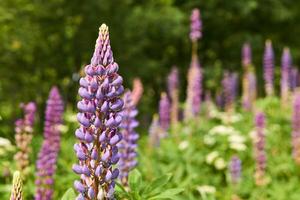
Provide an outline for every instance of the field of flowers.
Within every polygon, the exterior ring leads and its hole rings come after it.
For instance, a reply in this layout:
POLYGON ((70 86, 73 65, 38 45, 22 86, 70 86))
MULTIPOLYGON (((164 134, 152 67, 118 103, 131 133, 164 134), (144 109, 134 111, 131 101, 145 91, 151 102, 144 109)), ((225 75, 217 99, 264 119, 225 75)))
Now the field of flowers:
POLYGON ((104 24, 100 26, 94 52, 89 65, 83 67, 78 86, 77 108, 74 112, 71 106, 63 102, 63 94, 58 87, 54 86, 50 89, 44 112, 44 126, 43 135, 37 134, 35 129, 37 106, 34 99, 30 102, 21 104, 23 114, 15 123, 15 140, 11 141, 4 137, 0 137, 0 199, 20 200, 25 199, 48 200, 54 199, 71 200, 97 200, 123 199, 134 200, 185 199, 196 200, 230 199, 235 200, 247 199, 260 200, 270 199, 283 200, 300 200, 300 104, 300 94, 297 88, 300 82, 298 71, 293 65, 289 48, 284 48, 281 59, 280 90, 277 89, 274 76, 275 63, 272 42, 266 39, 263 61, 263 74, 256 73, 252 64, 251 45, 246 42, 242 47, 242 60, 243 74, 225 71, 218 91, 214 95, 209 91, 204 91, 203 85, 205 68, 201 66, 198 55, 198 44, 202 36, 202 24, 200 10, 193 9, 190 16, 191 63, 188 69, 186 96, 184 103, 179 100, 180 86, 184 80, 180 78, 178 68, 174 66, 166 79, 165 92, 162 92, 158 108, 147 130, 140 126, 139 108, 143 94, 143 80, 136 78, 131 90, 125 85, 117 63, 118 58, 113 55, 108 26, 104 24), (257 96, 257 76, 263 76, 265 96, 257 96), (242 89, 240 95, 239 84, 242 89))

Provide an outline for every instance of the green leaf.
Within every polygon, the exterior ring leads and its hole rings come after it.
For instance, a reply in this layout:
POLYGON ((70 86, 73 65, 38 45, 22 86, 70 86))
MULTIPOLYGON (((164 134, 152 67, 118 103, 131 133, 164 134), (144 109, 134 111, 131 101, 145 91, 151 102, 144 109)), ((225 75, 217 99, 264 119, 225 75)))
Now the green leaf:
POLYGON ((144 194, 149 194, 147 193, 154 195, 160 190, 156 190, 159 189, 160 189, 169 182, 172 175, 170 174, 166 174, 168 175, 165 175, 159 178, 155 179, 152 183, 147 186, 144 192, 144 194))
POLYGON ((175 199, 177 194, 181 193, 184 189, 180 188, 174 188, 172 189, 168 189, 161 193, 155 196, 149 198, 148 200, 152 200, 165 199, 175 199))
POLYGON ((75 194, 73 189, 71 188, 69 188, 64 194, 61 200, 74 200, 76 198, 76 194, 75 194))
POLYGON ((133 191, 137 190, 137 188, 141 186, 141 173, 136 169, 132 171, 129 175, 129 185, 132 191, 133 189, 133 191))

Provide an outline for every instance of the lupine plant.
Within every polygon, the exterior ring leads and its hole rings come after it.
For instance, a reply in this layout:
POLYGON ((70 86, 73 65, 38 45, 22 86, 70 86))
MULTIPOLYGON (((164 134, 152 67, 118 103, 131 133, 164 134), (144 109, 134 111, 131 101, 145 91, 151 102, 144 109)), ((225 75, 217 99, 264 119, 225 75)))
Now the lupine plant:
POLYGON ((291 91, 295 91, 296 87, 298 87, 299 83, 298 85, 299 76, 299 72, 297 68, 295 67, 294 66, 291 70, 290 75, 290 87, 291 91))
POLYGON ((255 117, 256 131, 255 149, 256 169, 255 173, 255 177, 256 185, 264 185, 265 183, 265 177, 266 161, 265 142, 265 114, 261 112, 258 112, 255 117))
POLYGON ((241 175, 241 161, 238 156, 234 156, 231 158, 230 165, 230 170, 231 182, 234 186, 235 185, 240 181, 241 175))
POLYGON ((170 109, 171 107, 170 102, 166 93, 164 92, 161 93, 161 98, 159 104, 159 123, 161 127, 165 132, 166 135, 170 125, 170 109))
POLYGON ((55 172, 56 168, 56 163, 60 147, 60 139, 61 135, 59 127, 62 123, 62 116, 64 108, 62 100, 57 87, 53 87, 50 92, 45 113, 44 134, 44 140, 41 149, 39 153, 38 158, 36 165, 37 170, 36 179, 35 183, 37 188, 35 198, 37 200, 52 200, 54 179, 53 176, 55 172))
POLYGON ((124 108, 122 112, 123 120, 121 124, 121 131, 123 138, 121 142, 118 145, 120 153, 120 159, 118 163, 118 167, 120 171, 120 173, 119 177, 121 181, 124 186, 128 186, 128 176, 130 172, 137 164, 137 141, 139 137, 138 133, 134 130, 138 125, 139 124, 137 120, 135 119, 138 112, 133 101, 132 100, 132 93, 128 90, 124 95, 123 99, 124 101, 124 108))
POLYGON ((18 151, 15 156, 15 160, 17 161, 17 166, 21 173, 22 173, 26 174, 27 168, 29 164, 29 156, 31 152, 31 146, 30 148, 32 137, 33 131, 33 127, 35 119, 36 106, 34 102, 30 102, 27 104, 21 104, 21 108, 23 109, 24 113, 24 117, 20 119, 18 119, 15 123, 15 128, 16 136, 15 134, 16 144, 18 148, 18 151))
POLYGON ((224 75, 222 82, 223 87, 224 91, 225 106, 225 110, 228 112, 232 112, 234 108, 234 102, 237 95, 237 90, 238 78, 236 73, 233 73, 225 72, 224 75))
POLYGON ((75 135, 80 141, 74 145, 74 149, 79 160, 79 163, 73 165, 73 171, 80 175, 81 180, 74 181, 74 186, 79 193, 78 200, 106 199, 114 199, 114 195, 115 179, 119 176, 119 171, 115 166, 119 160, 119 157, 117 144, 122 138, 119 128, 122 121, 122 117, 119 112, 123 109, 123 101, 120 96, 123 94, 124 89, 122 85, 123 80, 121 76, 117 73, 118 69, 118 64, 114 61, 110 43, 108 27, 103 23, 99 29, 99 35, 95 46, 95 50, 90 64, 85 67, 85 77, 80 79, 79 95, 83 98, 78 102, 77 106, 80 112, 78 113, 77 118, 81 126, 76 130, 75 135))
POLYGON ((247 70, 247 68, 250 67, 248 66, 252 64, 252 58, 251 47, 249 43, 244 43, 242 49, 242 64, 246 72, 247 70))
POLYGON ((19 171, 15 171, 17 172, 14 172, 13 178, 13 182, 12 187, 10 200, 23 200, 23 184, 21 174, 19 171))
POLYGON ((171 100, 171 124, 173 125, 177 123, 178 122, 178 118, 179 100, 179 75, 178 70, 176 66, 174 66, 171 71, 168 77, 168 93, 171 100))
POLYGON ((160 142, 160 139, 164 136, 165 132, 161 127, 159 123, 159 117, 156 113, 155 115, 153 115, 152 121, 149 127, 149 144, 151 147, 155 147, 159 146, 160 142))
POLYGON ((270 96, 274 94, 274 83, 273 85, 274 77, 274 53, 272 45, 272 42, 269 40, 267 40, 265 44, 264 56, 263 59, 264 73, 265 87, 265 91, 268 96, 270 96))
POLYGON ((198 9, 194 9, 192 12, 190 20, 191 20, 190 31, 190 38, 192 42, 192 58, 190 66, 188 73, 188 79, 187 94, 185 112, 185 119, 189 119, 194 117, 198 115, 200 111, 201 100, 202 88, 202 70, 199 61, 197 53, 197 46, 198 38, 199 40, 202 36, 202 23, 200 19, 200 12, 198 9))
POLYGON ((283 51, 281 61, 281 97, 282 103, 283 105, 287 103, 288 102, 290 85, 290 78, 291 66, 292 62, 289 48, 285 47, 283 51))
POLYGON ((132 95, 132 100, 135 105, 137 105, 141 98, 143 94, 143 85, 140 79, 139 78, 135 78, 133 81, 133 86, 132 93, 131 97, 132 95))
POLYGON ((300 164, 300 93, 298 92, 297 91, 294 97, 293 105, 292 124, 292 154, 295 161, 299 166, 300 164))

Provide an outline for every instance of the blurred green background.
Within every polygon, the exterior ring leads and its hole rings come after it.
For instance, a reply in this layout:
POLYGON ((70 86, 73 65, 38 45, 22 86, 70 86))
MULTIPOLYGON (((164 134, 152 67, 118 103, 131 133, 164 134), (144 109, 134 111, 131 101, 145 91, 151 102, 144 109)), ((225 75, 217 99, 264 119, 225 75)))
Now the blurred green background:
POLYGON ((146 121, 156 111, 158 98, 161 91, 165 89, 165 78, 172 65, 176 64, 179 68, 181 73, 181 99, 184 99, 185 78, 190 59, 189 22, 189 16, 192 8, 200 8, 203 22, 203 37, 200 42, 199 56, 205 71, 205 88, 215 91, 219 86, 219 80, 224 69, 241 71, 240 60, 240 50, 244 41, 249 41, 253 48, 254 62, 259 80, 260 92, 262 91, 262 56, 265 39, 270 38, 274 45, 277 65, 280 64, 281 49, 285 46, 290 46, 295 64, 300 59, 300 28, 298 24, 300 20, 300 1, 288 0, 246 0, 240 1, 206 0, 68 0, 0 0, 0 7, 0 125, 0 135, 6 137, 13 138, 12 129, 14 120, 19 116, 18 104, 23 101, 37 100, 41 114, 51 85, 59 85, 65 100, 71 108, 76 100, 78 84, 78 73, 83 66, 89 63, 100 24, 104 22, 110 27, 111 42, 115 59, 120 65, 120 74, 125 78, 125 86, 130 87, 133 77, 140 77, 146 90, 139 108, 146 121))

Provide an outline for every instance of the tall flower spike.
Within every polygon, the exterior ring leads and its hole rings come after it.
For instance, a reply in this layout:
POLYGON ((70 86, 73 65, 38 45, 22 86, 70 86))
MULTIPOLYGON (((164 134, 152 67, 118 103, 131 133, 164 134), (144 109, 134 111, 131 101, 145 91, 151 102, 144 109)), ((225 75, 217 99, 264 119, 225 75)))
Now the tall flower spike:
POLYGON ((137 105, 141 98, 143 94, 143 85, 140 79, 139 78, 135 78, 133 81, 133 88, 132 93, 131 97, 132 95, 132 100, 135 105, 137 105))
POLYGON ((118 163, 118 167, 120 171, 120 173, 119 177, 123 185, 126 186, 128 185, 128 177, 129 173, 137 164, 137 141, 139 137, 138 133, 134 130, 138 125, 139 124, 137 120, 135 119, 138 112, 133 102, 131 97, 132 93, 128 90, 124 95, 123 99, 124 101, 124 110, 122 111, 123 119, 122 123, 121 124, 121 132, 123 136, 123 139, 118 145, 120 152, 120 159, 118 163))
POLYGON ((222 84, 224 88, 225 106, 225 110, 228 112, 229 112, 233 111, 234 107, 234 102, 237 95, 238 77, 236 73, 233 73, 225 72, 224 75, 222 82, 222 84))
POLYGON ((21 174, 19 171, 15 171, 17 172, 14 172, 13 179, 13 183, 12 187, 10 200, 23 200, 23 186, 21 174))
POLYGON ((196 43, 198 39, 200 39, 202 36, 202 23, 200 17, 200 10, 195 8, 194 10, 193 8, 190 18, 191 23, 190 26, 190 38, 193 43, 196 43))
POLYGON ((238 156, 233 156, 231 159, 230 164, 230 168, 231 182, 234 186, 235 185, 240 181, 241 175, 241 170, 242 166, 241 165, 241 161, 238 156))
POLYGON ((265 48, 263 61, 264 65, 264 74, 265 86, 265 90, 267 95, 270 96, 274 94, 274 88, 273 84, 274 78, 274 54, 271 41, 269 40, 267 40, 265 44, 265 48))
POLYGON ((160 139, 161 139, 164 133, 164 130, 160 127, 159 122, 159 118, 157 114, 153 115, 152 121, 149 127, 149 145, 152 147, 158 147, 160 143, 160 139))
POLYGON ((265 131, 264 133, 265 125, 265 117, 264 113, 260 112, 258 113, 257 113, 255 117, 256 131, 255 151, 256 164, 256 168, 255 175, 256 185, 264 185, 265 183, 264 174, 265 176, 266 161, 265 142, 265 131))
POLYGON ((196 54, 195 53, 192 57, 192 62, 189 69, 188 74, 188 78, 187 95, 185 111, 185 119, 189 119, 194 117, 198 115, 200 111, 201 102, 202 88, 202 70, 200 66, 198 58, 196 54))
POLYGON ((250 64, 251 66, 252 60, 251 47, 249 43, 244 43, 243 47, 242 48, 242 64, 245 70, 247 70, 247 68, 250 64))
POLYGON ((163 92, 161 95, 161 98, 159 104, 159 122, 161 127, 165 132, 169 129, 170 123, 170 103, 168 98, 166 94, 166 93, 163 92))
POLYGON ((243 108, 248 111, 250 111, 253 107, 254 103, 256 99, 257 94, 256 85, 256 77, 254 71, 250 70, 244 75, 243 80, 243 93, 242 100, 243 108))
POLYGON ((122 85, 123 80, 121 76, 117 73, 119 66, 114 60, 110 44, 108 28, 104 23, 99 29, 99 35, 95 46, 95 50, 90 65, 85 66, 85 77, 80 79, 79 95, 83 98, 77 104, 79 111, 77 118, 81 126, 76 130, 75 135, 80 141, 74 145, 74 149, 79 160, 79 163, 73 165, 73 171, 80 175, 81 180, 74 181, 74 188, 80 193, 76 200, 81 200, 104 199, 102 200, 114 199, 114 195, 115 179, 118 178, 119 171, 115 166, 119 159, 118 149, 117 144, 122 138, 119 128, 122 118, 120 112, 123 108, 123 101, 120 97, 123 93, 124 89, 122 85))
POLYGON ((35 200, 52 200, 54 179, 53 176, 55 172, 56 168, 56 163, 60 147, 60 141, 61 133, 59 127, 62 123, 62 117, 64 108, 62 100, 57 87, 52 87, 48 98, 47 103, 45 114, 44 133, 44 140, 42 146, 38 155, 38 159, 36 165, 37 170, 36 179, 35 183, 37 188, 36 191, 35 200))
POLYGON ((282 104, 286 104, 288 100, 289 96, 290 83, 290 78, 291 66, 292 62, 289 48, 284 48, 281 60, 281 97, 282 104))
POLYGON ((24 113, 24 117, 20 119, 18 119, 15 123, 15 128, 16 136, 15 134, 16 144, 19 150, 16 154, 15 157, 16 162, 17 160, 17 166, 20 171, 24 174, 26 174, 27 168, 29 164, 29 155, 31 152, 31 148, 30 146, 32 138, 34 121, 35 119, 36 106, 34 102, 30 102, 27 104, 21 104, 21 108, 23 109, 24 113))
POLYGON ((297 91, 294 97, 293 107, 292 122, 292 154, 295 161, 299 166, 300 164, 300 93, 298 92, 297 91))
POLYGON ((179 75, 178 70, 176 66, 174 66, 171 71, 168 77, 168 93, 171 100, 171 124, 175 125, 178 121, 178 117, 179 101, 179 75))
POLYGON ((290 77, 290 87, 291 91, 295 91, 295 90, 298 86, 299 72, 297 68, 295 67, 294 66, 291 70, 290 77))

